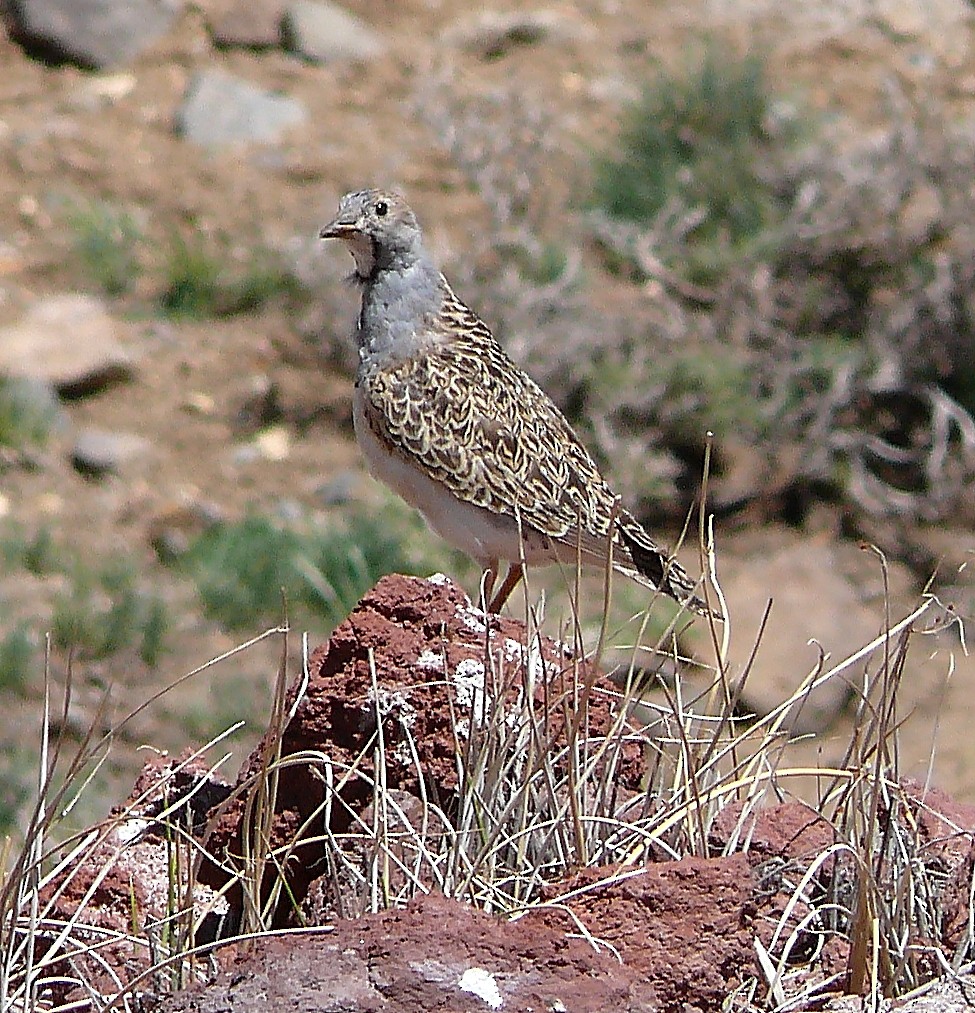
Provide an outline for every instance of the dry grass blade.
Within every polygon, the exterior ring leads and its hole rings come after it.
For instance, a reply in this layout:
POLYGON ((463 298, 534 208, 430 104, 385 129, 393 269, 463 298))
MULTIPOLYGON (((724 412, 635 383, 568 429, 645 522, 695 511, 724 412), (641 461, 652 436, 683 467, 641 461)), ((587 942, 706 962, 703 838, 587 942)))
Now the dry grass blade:
MULTIPOLYGON (((185 823, 191 802, 205 787, 205 777, 185 792, 174 791, 172 803, 152 804, 152 819, 146 819, 147 806, 157 794, 162 798, 181 773, 194 764, 235 729, 223 732, 168 770, 162 781, 154 782, 110 819, 83 832, 64 837, 62 822, 94 779, 120 729, 154 701, 214 665, 281 631, 273 629, 181 676, 100 735, 104 712, 99 708, 80 743, 67 756, 63 737, 50 741, 51 727, 69 728, 73 665, 68 663, 59 720, 52 719, 53 680, 48 649, 45 661, 45 705, 41 717, 38 795, 26 829, 24 847, 3 868, 0 889, 0 995, 4 1009, 56 1008, 54 997, 76 988, 89 998, 66 1005, 103 1006, 106 986, 114 994, 124 990, 124 983, 114 966, 111 949, 121 944, 143 954, 150 963, 171 964, 176 971, 175 985, 183 984, 188 967, 179 955, 193 947, 194 934, 204 914, 196 905, 192 856, 201 847, 185 823), (138 924, 142 915, 133 908, 131 930, 123 933, 98 924, 89 918, 95 898, 123 855, 151 824, 166 836, 166 910, 160 921, 138 924), (70 894, 69 917, 58 915, 70 894)), ((229 753, 208 768, 211 774, 228 761, 229 753)))
MULTIPOLYGON (((761 979, 743 983, 731 1003, 737 1008, 791 1009, 818 996, 836 980, 808 969, 829 938, 844 934, 851 942, 848 982, 876 1003, 969 956, 975 923, 951 956, 936 951, 940 900, 919 830, 923 804, 904 792, 897 777, 897 691, 912 638, 944 627, 932 597, 846 658, 832 664, 824 654, 790 697, 757 719, 735 713, 749 668, 733 674, 726 664, 731 622, 709 628, 715 660, 710 684, 691 693, 684 681, 676 618, 655 643, 647 643, 648 617, 640 613, 624 686, 610 689, 583 650, 579 568, 565 576, 575 593, 570 626, 557 650, 540 634, 544 603, 526 600, 522 641, 498 641, 485 621, 483 648, 464 673, 451 671, 445 646, 436 679, 420 685, 442 691, 449 704, 455 777, 435 784, 425 766, 425 742, 417 742, 405 690, 387 683, 371 650, 362 706, 368 720, 355 751, 341 763, 324 748, 284 753, 284 735, 311 683, 306 651, 293 706, 287 707, 286 625, 263 635, 282 637, 282 652, 264 745, 252 772, 210 816, 210 829, 228 808, 243 802, 242 854, 219 856, 228 881, 219 893, 242 898, 240 938, 259 938, 274 924, 310 917, 307 899, 294 894, 290 871, 309 857, 323 874, 324 918, 379 912, 434 889, 512 918, 541 905, 560 909, 574 921, 578 935, 597 949, 613 948, 586 925, 576 902, 608 885, 647 875, 647 860, 714 855, 714 818, 731 803, 737 807, 722 852, 749 850, 757 809, 812 772, 825 787, 818 809, 838 830, 838 840, 801 866, 787 863, 767 875, 785 900, 754 945, 761 979), (860 719, 843 764, 832 769, 786 763, 789 712, 826 679, 859 680, 860 719), (321 800, 282 838, 278 810, 281 778, 301 768, 321 784, 321 800), (638 658, 668 656, 677 674, 653 706, 638 693, 638 658), (642 756, 643 781, 624 782, 636 756, 642 756), (583 868, 599 872, 558 888, 583 868), (393 766, 402 782, 416 786, 407 791, 391 784, 393 766)), ((52 788, 56 751, 44 742, 36 827, 3 883, 3 988, 12 1008, 31 1009, 40 988, 81 990, 90 1005, 130 1009, 138 981, 152 980, 156 991, 169 991, 208 973, 198 935, 204 919, 222 899, 198 897, 195 875, 209 839, 181 822, 180 810, 193 796, 162 806, 152 819, 165 830, 168 895, 162 916, 116 932, 86 923, 84 910, 129 842, 142 797, 116 818, 67 843, 59 859, 45 841, 76 787, 52 788), (59 917, 57 908, 82 859, 104 854, 72 917, 59 917), (149 967, 133 982, 113 968, 113 946, 139 949, 149 967)), ((698 529, 701 557, 723 611, 728 609, 716 580, 711 526, 703 517, 698 529)), ((66 767, 83 786, 95 746, 66 767)), ((597 650, 606 642, 611 581, 606 578, 597 650)))

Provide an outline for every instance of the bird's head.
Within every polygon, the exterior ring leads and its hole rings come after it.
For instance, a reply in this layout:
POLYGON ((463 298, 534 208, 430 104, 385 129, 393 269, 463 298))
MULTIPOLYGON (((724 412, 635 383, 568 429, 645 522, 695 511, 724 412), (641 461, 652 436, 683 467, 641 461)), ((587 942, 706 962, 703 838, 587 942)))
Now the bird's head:
POLYGON ((421 247, 421 234, 414 213, 401 195, 394 192, 375 189, 350 192, 342 197, 335 218, 320 231, 320 239, 340 239, 346 243, 356 262, 356 279, 366 281, 374 277, 377 271, 399 265, 406 267, 419 255, 421 247))

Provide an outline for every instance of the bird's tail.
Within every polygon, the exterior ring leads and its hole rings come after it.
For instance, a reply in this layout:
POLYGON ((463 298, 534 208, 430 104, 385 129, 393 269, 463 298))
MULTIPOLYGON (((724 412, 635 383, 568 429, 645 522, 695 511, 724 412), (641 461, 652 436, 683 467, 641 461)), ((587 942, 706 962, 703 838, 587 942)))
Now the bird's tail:
POLYGON ((618 517, 618 528, 621 540, 631 556, 636 572, 656 589, 670 596, 683 606, 700 614, 720 620, 724 618, 717 610, 708 607, 707 603, 695 593, 696 583, 677 561, 668 555, 656 545, 639 522, 628 512, 623 510, 618 517))

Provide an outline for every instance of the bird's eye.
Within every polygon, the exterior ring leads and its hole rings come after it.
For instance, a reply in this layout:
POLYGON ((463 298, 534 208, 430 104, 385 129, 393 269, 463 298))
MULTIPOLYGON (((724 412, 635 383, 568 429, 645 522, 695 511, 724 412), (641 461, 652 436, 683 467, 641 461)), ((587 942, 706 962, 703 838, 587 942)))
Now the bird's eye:
POLYGON ((389 208, 388 203, 384 201, 378 201, 375 206, 375 212, 378 217, 383 217, 387 215, 389 208))

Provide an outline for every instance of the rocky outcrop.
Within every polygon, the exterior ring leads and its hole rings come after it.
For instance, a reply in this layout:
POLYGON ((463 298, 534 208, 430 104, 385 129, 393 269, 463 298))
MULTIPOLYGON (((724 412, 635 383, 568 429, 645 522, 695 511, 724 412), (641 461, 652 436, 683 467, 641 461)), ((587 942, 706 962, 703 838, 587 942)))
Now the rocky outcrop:
MULTIPOLYGON (((160 953, 142 940, 165 938, 197 982, 188 992, 154 1000, 167 1013, 285 1006, 332 1013, 482 1009, 612 1011, 720 1011, 734 991, 764 991, 770 967, 804 966, 804 988, 842 985, 852 958, 848 938, 822 921, 821 907, 852 906, 856 864, 843 846, 842 831, 809 806, 793 803, 763 809, 744 799, 723 805, 694 853, 676 836, 649 832, 666 796, 645 791, 649 746, 612 684, 564 645, 513 619, 483 613, 449 579, 391 576, 375 585, 279 700, 271 729, 243 766, 235 785, 225 784, 196 759, 152 761, 128 800, 47 882, 40 901, 49 925, 71 920, 68 936, 43 935, 43 959, 57 977, 57 997, 65 1002, 147 988, 160 953), (238 943, 234 935, 257 920, 304 933, 238 943), (611 841, 633 828, 632 846, 614 850, 611 841), (67 951, 98 939, 98 954, 67 951), (201 956, 214 957, 221 974, 206 973, 201 956), (612 800, 602 822, 597 788, 612 800), (568 827, 560 847, 547 847, 568 827), (611 834, 592 834, 603 821, 611 834)), ((887 786, 896 811, 915 829, 919 860, 938 871, 944 938, 928 941, 952 949, 965 946, 975 813, 917 785, 887 786)))
POLYGON ((458 901, 434 895, 413 900, 404 910, 388 911, 337 924, 326 934, 283 940, 261 941, 249 955, 242 951, 212 985, 198 987, 159 1006, 160 1013, 292 1008, 317 1013, 371 1013, 375 1011, 469 1013, 473 1010, 569 1010, 590 1013, 648 1013, 660 1009, 646 993, 639 973, 560 929, 547 929, 535 920, 508 922, 477 911, 458 901))
MULTIPOLYGON (((320 876, 324 856, 319 826, 323 806, 328 806, 332 833, 344 833, 374 800, 374 780, 380 777, 387 790, 397 790, 424 801, 438 794, 440 806, 449 809, 461 775, 457 761, 472 736, 495 715, 512 722, 518 719, 513 710, 503 710, 531 687, 548 751, 563 751, 571 734, 608 735, 613 727, 617 689, 557 641, 528 631, 521 621, 483 613, 450 579, 394 576, 383 578, 308 662, 308 681, 292 685, 286 707, 294 713, 278 743, 270 732, 245 763, 238 778, 239 798, 222 818, 210 844, 214 854, 240 855, 247 826, 244 816, 270 754, 308 759, 288 762, 275 779, 276 811, 269 844, 288 851, 288 892, 300 905, 312 880, 320 876), (380 731, 384 767, 378 771, 375 756, 380 731), (572 711, 580 714, 583 730, 565 720, 572 711), (299 844, 295 832, 304 826, 310 843, 299 844), (329 796, 330 779, 341 786, 337 799, 329 796)), ((644 769, 642 751, 636 741, 623 743, 615 759, 617 780, 622 790, 636 790, 644 769)), ((226 868, 213 863, 200 870, 204 880, 217 887, 227 882, 226 868)))

